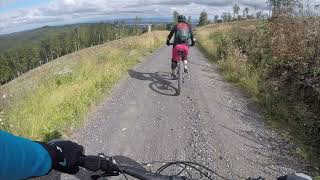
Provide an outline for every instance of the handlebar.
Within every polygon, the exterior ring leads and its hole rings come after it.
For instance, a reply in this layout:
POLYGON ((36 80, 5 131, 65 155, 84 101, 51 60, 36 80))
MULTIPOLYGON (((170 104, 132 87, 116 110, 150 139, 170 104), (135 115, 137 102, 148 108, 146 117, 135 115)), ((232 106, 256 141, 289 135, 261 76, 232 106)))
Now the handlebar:
MULTIPOLYGON (((79 159, 77 164, 82 167, 88 170, 89 171, 96 172, 100 170, 104 171, 106 176, 117 176, 123 173, 131 176, 141 180, 190 180, 189 178, 180 176, 167 176, 150 172, 145 170, 145 169, 140 166, 135 165, 123 164, 119 163, 112 157, 105 157, 104 155, 94 156, 86 156, 82 155, 79 159)), ((132 161, 134 160, 129 159, 132 161)))
MULTIPOLYGON (((172 45, 173 47, 174 43, 170 42, 168 46, 171 46, 172 45)), ((192 46, 191 43, 190 46, 192 46)))
POLYGON ((124 173, 134 177, 141 180, 189 180, 189 179, 185 177, 175 176, 166 176, 154 173, 152 173, 142 169, 130 166, 124 165, 117 165, 120 170, 124 173))
MULTIPOLYGON (((88 156, 82 155, 78 160, 77 165, 83 167, 89 171, 96 172, 100 170, 106 173, 98 177, 114 176, 118 176, 121 174, 126 174, 138 179, 143 180, 190 180, 192 179, 182 176, 167 176, 155 173, 150 172, 146 170, 137 162, 129 158, 123 156, 119 156, 109 157, 103 155, 102 153, 97 156, 88 156), (121 157, 122 160, 118 158, 121 157)), ((295 173, 295 174, 279 177, 278 180, 312 180, 312 178, 304 174, 295 173)), ((265 178, 260 177, 258 178, 249 178, 246 180, 265 180, 265 178)), ((93 178, 96 179, 98 178, 93 178)))

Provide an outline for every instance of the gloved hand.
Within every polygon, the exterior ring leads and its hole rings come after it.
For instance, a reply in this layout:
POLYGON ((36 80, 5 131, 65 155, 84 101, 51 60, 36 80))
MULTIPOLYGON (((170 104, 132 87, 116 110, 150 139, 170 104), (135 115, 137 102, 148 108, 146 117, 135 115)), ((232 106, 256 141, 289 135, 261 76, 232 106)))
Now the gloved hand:
POLYGON ((195 46, 195 42, 193 40, 190 46, 192 47, 195 46))
POLYGON ((77 164, 78 158, 82 155, 84 150, 82 146, 70 141, 58 140, 53 140, 48 143, 48 144, 40 142, 40 143, 49 153, 52 160, 52 169, 54 169, 61 172, 71 174, 75 174, 79 171, 79 167, 77 164))
POLYGON ((166 42, 167 47, 168 46, 170 46, 170 41, 168 39, 166 42))

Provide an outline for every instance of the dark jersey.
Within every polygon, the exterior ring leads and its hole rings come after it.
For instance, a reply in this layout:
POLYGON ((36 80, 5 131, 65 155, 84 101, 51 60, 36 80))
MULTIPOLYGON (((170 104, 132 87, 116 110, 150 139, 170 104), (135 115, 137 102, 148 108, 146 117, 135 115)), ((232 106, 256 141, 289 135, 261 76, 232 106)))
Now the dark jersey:
POLYGON ((177 44, 185 44, 189 46, 190 44, 190 39, 193 44, 194 38, 191 25, 187 23, 183 22, 181 22, 177 24, 171 29, 170 35, 169 33, 168 38, 169 42, 173 35, 175 35, 174 38, 174 43, 173 41, 174 47, 177 44), (182 27, 183 28, 183 33, 185 33, 184 31, 188 31, 190 32, 186 32, 190 35, 189 36, 188 38, 181 38, 181 34, 177 34, 182 32, 181 31, 182 27), (187 27, 187 29, 184 28, 187 27))

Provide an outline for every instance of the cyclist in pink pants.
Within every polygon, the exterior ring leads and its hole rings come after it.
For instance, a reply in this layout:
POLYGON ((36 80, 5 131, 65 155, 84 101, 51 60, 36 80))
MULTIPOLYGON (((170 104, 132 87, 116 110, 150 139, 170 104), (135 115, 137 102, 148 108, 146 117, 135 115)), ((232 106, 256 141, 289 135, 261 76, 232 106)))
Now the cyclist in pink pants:
POLYGON ((177 66, 177 62, 179 61, 179 51, 183 52, 182 55, 182 59, 184 62, 184 70, 187 74, 188 70, 187 63, 188 63, 187 59, 189 50, 189 47, 195 45, 192 29, 191 25, 186 22, 186 17, 182 15, 178 15, 178 22, 172 29, 167 39, 167 43, 168 47, 170 45, 170 41, 173 35, 174 35, 173 49, 172 52, 172 62, 171 67, 172 71, 171 75, 174 80, 176 76, 175 70, 177 66), (190 39, 191 40, 191 46, 190 44, 190 39))

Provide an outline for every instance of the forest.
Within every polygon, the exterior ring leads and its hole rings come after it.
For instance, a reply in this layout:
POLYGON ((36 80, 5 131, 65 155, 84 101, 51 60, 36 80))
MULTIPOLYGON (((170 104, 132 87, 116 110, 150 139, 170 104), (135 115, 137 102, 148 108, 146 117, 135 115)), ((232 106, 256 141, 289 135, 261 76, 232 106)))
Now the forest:
POLYGON ((142 34, 145 30, 136 23, 132 25, 125 24, 124 22, 116 22, 112 23, 102 23, 80 24, 51 27, 48 26, 33 30, 0 36, 0 85, 4 84, 16 78, 22 74, 32 69, 62 56, 79 50, 84 48, 98 45, 110 41, 134 35, 142 34))

